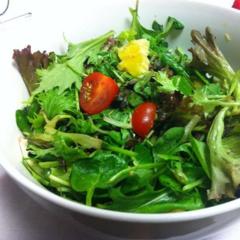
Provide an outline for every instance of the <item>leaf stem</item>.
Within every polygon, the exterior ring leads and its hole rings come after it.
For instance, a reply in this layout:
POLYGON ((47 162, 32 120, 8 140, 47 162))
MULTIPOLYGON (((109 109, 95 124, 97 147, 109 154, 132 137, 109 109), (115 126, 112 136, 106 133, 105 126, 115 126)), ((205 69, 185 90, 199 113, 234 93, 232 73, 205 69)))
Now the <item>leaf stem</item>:
POLYGON ((103 148, 105 148, 105 149, 113 151, 119 153, 126 155, 130 157, 136 157, 137 155, 136 153, 130 150, 127 150, 123 148, 119 147, 106 144, 103 144, 103 148))
POLYGON ((46 162, 40 162, 38 163, 41 168, 52 168, 59 167, 60 166, 60 162, 58 161, 48 161, 46 162))
POLYGON ((187 191, 191 190, 196 187, 202 184, 204 180, 203 179, 199 179, 195 181, 184 186, 182 189, 184 192, 187 191))
POLYGON ((103 120, 108 123, 117 127, 123 128, 126 129, 131 129, 132 127, 133 126, 129 123, 124 123, 113 119, 105 116, 104 115, 103 120))
POLYGON ((90 188, 87 192, 86 199, 86 205, 88 206, 92 206, 92 199, 95 189, 95 187, 90 188))
POLYGON ((140 169, 150 169, 162 166, 162 163, 151 163, 149 164, 142 164, 132 167, 127 168, 122 170, 122 171, 119 172, 115 175, 109 180, 109 184, 115 184, 122 180, 123 179, 132 172, 137 170, 140 169))
POLYGON ((62 179, 51 174, 49 176, 49 179, 55 182, 67 187, 71 187, 71 185, 69 184, 70 183, 62 179))
POLYGON ((190 122, 189 122, 185 128, 185 131, 183 136, 181 142, 185 142, 188 138, 194 128, 198 123, 200 120, 200 116, 196 115, 194 115, 190 122))

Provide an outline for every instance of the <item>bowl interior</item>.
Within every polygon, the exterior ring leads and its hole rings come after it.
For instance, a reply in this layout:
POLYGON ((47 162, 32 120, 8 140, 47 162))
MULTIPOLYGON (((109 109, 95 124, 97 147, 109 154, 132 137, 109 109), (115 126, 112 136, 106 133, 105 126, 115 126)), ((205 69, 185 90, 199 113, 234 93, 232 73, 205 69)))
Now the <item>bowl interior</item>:
MULTIPOLYGON (((68 1, 59 1, 55 0, 51 1, 44 0, 35 2, 31 1, 30 5, 24 6, 24 10, 31 11, 33 14, 31 18, 21 19, 17 21, 0 26, 1 37, 0 52, 1 79, 0 98, 1 111, 0 138, 1 163, 10 174, 16 173, 15 178, 18 181, 24 181, 26 187, 31 181, 35 185, 28 185, 31 189, 37 184, 31 177, 24 168, 21 163, 21 152, 19 146, 19 140, 20 134, 15 123, 15 111, 22 106, 22 102, 27 98, 27 92, 19 74, 12 63, 12 55, 13 49, 22 48, 29 44, 31 45, 33 50, 42 50, 62 52, 66 47, 66 42, 64 41, 63 34, 69 41, 76 42, 96 36, 112 29, 118 32, 129 24, 130 16, 128 9, 130 7, 134 7, 134 1, 130 0, 123 0, 119 1, 105 0, 99 1, 95 0, 81 1, 68 0, 68 1)), ((141 21, 145 26, 150 26, 154 18, 163 24, 168 16, 173 16, 182 21, 185 25, 184 31, 179 34, 173 35, 169 38, 170 43, 172 47, 181 47, 186 51, 191 47, 190 36, 190 32, 193 28, 203 31, 206 26, 210 26, 217 37, 218 43, 226 56, 236 70, 240 65, 240 53, 239 49, 240 35, 239 27, 240 15, 237 11, 209 5, 202 4, 195 1, 181 0, 162 1, 148 0, 141 0, 140 3, 139 13, 141 21), (225 33, 231 37, 231 41, 226 41, 225 33)), ((45 196, 49 193, 43 189, 45 196)), ((65 206, 68 206, 67 200, 61 200, 66 202, 65 206)), ((83 206, 79 205, 79 212, 83 206)))

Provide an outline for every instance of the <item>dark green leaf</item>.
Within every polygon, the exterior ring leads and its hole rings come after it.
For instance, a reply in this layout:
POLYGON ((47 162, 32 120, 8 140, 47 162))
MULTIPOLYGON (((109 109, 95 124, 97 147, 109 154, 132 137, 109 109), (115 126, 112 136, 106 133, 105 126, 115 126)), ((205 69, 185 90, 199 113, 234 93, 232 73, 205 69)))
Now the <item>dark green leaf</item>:
POLYGON ((144 100, 143 99, 140 95, 134 92, 131 92, 128 96, 127 100, 129 104, 133 107, 136 107, 142 103, 143 103, 144 100))
POLYGON ((32 132, 31 131, 31 126, 29 120, 28 121, 26 110, 17 110, 16 113, 16 121, 17 125, 21 132, 25 133, 24 134, 32 132))
POLYGON ((159 181, 161 185, 170 189, 174 192, 182 192, 182 187, 180 183, 175 180, 173 176, 172 176, 161 174, 159 177, 159 181))
POLYGON ((172 30, 181 30, 185 27, 184 26, 181 22, 176 19, 172 17, 168 17, 166 24, 162 33, 161 34, 162 37, 166 37, 172 30))
POLYGON ((71 178, 70 176, 70 181, 72 188, 76 191, 82 192, 87 191, 90 189, 94 188, 98 182, 100 177, 100 174, 99 163, 91 159, 85 159, 73 164, 72 169, 71 178))
POLYGON ((153 149, 153 152, 155 160, 159 160, 159 154, 171 154, 180 144, 184 134, 184 128, 179 127, 175 127, 168 130, 158 139, 153 149))
POLYGON ((105 188, 110 187, 109 182, 110 178, 123 169, 127 167, 126 160, 116 155, 109 152, 100 152, 102 151, 96 153, 93 157, 85 160, 81 160, 73 164, 73 168, 71 176, 71 183, 74 190, 79 191, 88 191, 91 187, 98 188, 105 188))
POLYGON ((192 149, 197 158, 205 172, 209 178, 211 177, 210 173, 209 164, 209 150, 206 143, 198 140, 196 138, 192 137, 191 137, 191 141, 192 149))
POLYGON ((174 76, 172 79, 174 85, 178 91, 182 94, 186 96, 188 96, 192 95, 193 90, 190 80, 188 78, 179 76, 174 76))
POLYGON ((172 196, 163 195, 159 197, 153 202, 152 201, 148 204, 144 204, 144 205, 136 209, 134 212, 143 213, 157 213, 186 211, 200 209, 204 207, 203 201, 202 200, 200 194, 196 192, 195 194, 194 192, 188 195, 182 196, 178 199, 174 199, 170 197, 172 196))
POLYGON ((159 24, 155 19, 152 24, 152 29, 156 32, 162 32, 163 30, 163 25, 159 24))
POLYGON ((138 164, 151 163, 153 162, 153 157, 150 147, 148 147, 141 143, 142 144, 137 144, 134 149, 137 154, 136 159, 136 160, 138 164))

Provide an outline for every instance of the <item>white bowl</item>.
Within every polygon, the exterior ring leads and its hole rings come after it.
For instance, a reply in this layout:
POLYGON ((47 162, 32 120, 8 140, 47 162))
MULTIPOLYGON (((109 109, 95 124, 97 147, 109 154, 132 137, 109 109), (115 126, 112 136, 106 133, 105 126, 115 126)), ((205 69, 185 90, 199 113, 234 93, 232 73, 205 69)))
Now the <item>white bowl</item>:
MULTIPOLYGON (((66 1, 29 1, 29 5, 25 6, 24 10, 29 10, 33 12, 33 16, 28 19, 22 19, 17 22, 0 25, 1 38, 0 51, 1 80, 0 99, 1 118, 0 125, 0 161, 7 173, 30 195, 39 202, 43 202, 45 206, 57 208, 60 212, 68 212, 82 223, 106 233, 117 236, 132 238, 149 238, 194 239, 216 230, 237 218, 240 212, 240 199, 236 200, 210 208, 188 212, 163 214, 134 214, 109 211, 88 207, 72 201, 64 199, 50 192, 38 184, 23 167, 21 161, 21 154, 18 141, 20 134, 15 123, 15 110, 21 107, 22 101, 27 98, 27 93, 20 76, 12 64, 12 49, 17 48, 24 48, 28 43, 32 45, 33 49, 62 51, 64 47, 63 32, 70 41, 77 41, 98 35, 112 29, 119 31, 126 26, 126 19, 131 19, 127 7, 133 7, 135 1, 129 0, 114 1, 110 0, 66 1)), ((143 23, 148 26, 155 18, 163 23, 169 15, 177 18, 185 24, 185 30, 175 39, 170 39, 172 46, 180 46, 187 50, 190 46, 190 30, 194 28, 203 31, 206 26, 210 26, 216 36, 221 47, 229 60, 236 68, 240 66, 240 52, 239 48, 240 36, 239 26, 240 18, 240 13, 235 10, 210 5, 188 0, 175 0, 167 1, 141 0, 139 14, 143 23), (229 34, 232 40, 227 42, 224 36, 225 32, 229 34)))

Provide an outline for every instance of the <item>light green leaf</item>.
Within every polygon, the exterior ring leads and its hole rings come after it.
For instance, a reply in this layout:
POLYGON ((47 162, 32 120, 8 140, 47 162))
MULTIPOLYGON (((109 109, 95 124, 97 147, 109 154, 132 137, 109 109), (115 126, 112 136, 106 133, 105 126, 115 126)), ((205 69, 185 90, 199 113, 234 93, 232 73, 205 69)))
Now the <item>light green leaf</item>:
POLYGON ((56 89, 54 89, 49 91, 40 93, 37 98, 38 98, 38 100, 41 105, 42 109, 45 113, 47 115, 48 119, 51 119, 57 115, 63 114, 67 111, 75 111, 76 109, 76 105, 75 96, 74 92, 70 91, 61 93, 56 89))
POLYGON ((65 90, 71 88, 73 84, 79 85, 81 80, 81 77, 76 73, 69 68, 65 63, 61 64, 55 64, 50 67, 51 68, 45 69, 39 69, 37 70, 37 74, 41 81, 39 87, 34 91, 34 95, 43 91, 48 91, 54 89, 54 88, 58 88, 59 94, 63 93, 65 90))
POLYGON ((70 59, 67 63, 68 66, 75 72, 81 75, 83 74, 84 70, 84 64, 85 60, 89 57, 93 57, 94 55, 98 54, 103 45, 107 40, 109 38, 115 33, 111 31, 97 38, 84 42, 77 44, 69 44, 69 47, 67 55, 70 59))

